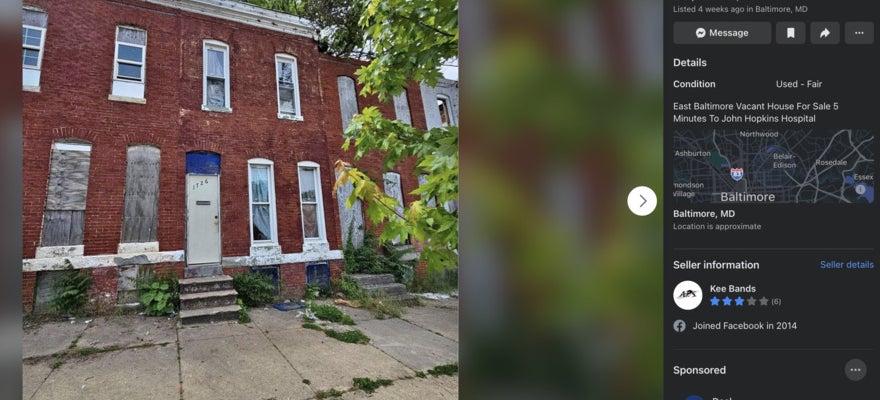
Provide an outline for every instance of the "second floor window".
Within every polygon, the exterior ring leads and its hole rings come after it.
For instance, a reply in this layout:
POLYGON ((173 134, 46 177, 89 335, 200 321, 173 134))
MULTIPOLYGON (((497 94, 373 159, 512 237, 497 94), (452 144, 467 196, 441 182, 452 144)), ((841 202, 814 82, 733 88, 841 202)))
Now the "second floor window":
POLYGON ((276 58, 277 94, 278 98, 278 117, 289 119, 302 120, 302 114, 300 110, 296 59, 291 56, 278 54, 276 58))
POLYGON ((441 127, 447 127, 451 125, 450 118, 449 107, 449 103, 445 97, 438 96, 437 101, 440 117, 441 127))
POLYGON ((137 28, 117 26, 114 73, 114 80, 112 88, 112 95, 125 97, 138 98, 144 98, 145 68, 145 63, 147 32, 137 28))
POLYGON ((23 9, 22 32, 22 40, 23 56, 22 60, 23 68, 23 87, 33 90, 39 87, 40 75, 48 15, 44 12, 30 9, 23 9))
POLYGON ((228 46, 220 42, 212 41, 205 41, 203 50, 204 64, 203 109, 213 111, 231 111, 229 96, 229 52, 228 46))

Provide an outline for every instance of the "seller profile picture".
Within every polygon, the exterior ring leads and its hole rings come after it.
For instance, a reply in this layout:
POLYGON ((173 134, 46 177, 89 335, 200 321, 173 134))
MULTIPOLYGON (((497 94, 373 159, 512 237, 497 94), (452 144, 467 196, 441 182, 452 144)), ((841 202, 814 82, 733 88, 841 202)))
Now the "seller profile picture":
POLYGON ((692 310, 698 307, 702 300, 703 296, 701 287, 696 283, 692 281, 681 281, 675 288, 673 292, 673 297, 675 302, 678 307, 684 310, 692 310))

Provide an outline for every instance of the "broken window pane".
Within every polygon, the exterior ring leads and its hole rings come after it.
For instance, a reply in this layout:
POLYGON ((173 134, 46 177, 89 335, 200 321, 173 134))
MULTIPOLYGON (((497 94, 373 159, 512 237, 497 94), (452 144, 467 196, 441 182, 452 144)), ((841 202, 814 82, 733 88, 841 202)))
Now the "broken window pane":
POLYGON ((446 127, 450 125, 449 109, 446 100, 442 98, 438 98, 437 102, 439 110, 441 121, 441 126, 446 127))
POLYGON ((48 16, 46 13, 34 10, 24 9, 22 14, 23 20, 23 24, 32 26, 45 28, 47 25, 47 20, 48 16))
POLYGON ((117 41, 122 42, 141 45, 146 45, 146 31, 131 28, 119 27, 117 34, 117 41))

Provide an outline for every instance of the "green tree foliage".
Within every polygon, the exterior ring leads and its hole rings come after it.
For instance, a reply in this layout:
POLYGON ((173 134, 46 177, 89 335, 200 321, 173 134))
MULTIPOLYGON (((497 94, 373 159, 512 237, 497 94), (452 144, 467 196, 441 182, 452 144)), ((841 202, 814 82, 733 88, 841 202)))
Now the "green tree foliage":
MULTIPOLYGON (((412 192, 422 198, 408 205, 399 205, 363 172, 342 161, 337 162, 338 185, 351 181, 355 189, 347 202, 350 207, 356 198, 365 202, 365 214, 374 224, 383 224, 382 241, 409 235, 425 244, 420 258, 427 261, 431 271, 457 267, 458 229, 458 210, 448 211, 442 205, 458 198, 458 127, 436 128, 424 131, 401 122, 385 118, 376 107, 367 107, 353 119, 346 132, 345 151, 354 143, 356 160, 371 152, 384 154, 383 167, 388 171, 412 156, 417 160, 415 173, 427 174, 427 181, 412 192), (403 214, 396 212, 396 206, 405 206, 403 214)), ((409 79, 434 85, 441 75, 440 67, 444 61, 458 55, 458 5, 456 0, 367 0, 360 22, 376 55, 370 63, 357 71, 358 81, 364 86, 361 95, 377 95, 384 102, 401 93, 409 79)))
MULTIPOLYGON (((374 224, 383 226, 381 241, 410 236, 425 244, 420 259, 428 261, 428 268, 433 271, 457 267, 458 227, 458 210, 448 211, 443 207, 446 201, 458 199, 458 131, 457 127, 437 128, 424 131, 403 123, 386 118, 376 107, 366 107, 352 122, 346 131, 344 149, 355 146, 355 161, 372 152, 384 154, 383 168, 390 171, 407 158, 416 158, 416 173, 426 173, 427 181, 412 192, 423 199, 404 206, 389 196, 365 173, 349 163, 338 161, 335 167, 339 173, 335 188, 349 181, 355 189, 346 204, 350 207, 357 198, 364 202, 366 215, 374 224), (404 207, 403 214, 396 211, 397 206, 404 207)), ((391 101, 410 81, 423 82, 433 87, 442 75, 440 69, 442 62, 458 56, 458 0, 251 0, 255 4, 296 14, 314 21, 322 32, 340 32, 337 44, 330 43, 334 50, 370 47, 371 62, 356 72, 364 96, 377 95, 381 101, 391 101), (358 15, 358 30, 351 28, 351 15, 358 15)), ((348 54, 343 51, 333 51, 334 54, 348 54)))
POLYGON ((362 95, 377 94, 382 101, 389 101, 393 95, 400 94, 409 79, 433 86, 441 76, 440 67, 443 62, 458 56, 458 0, 360 0, 366 2, 360 21, 375 55, 370 64, 359 69, 357 73, 359 82, 363 84, 362 95))
POLYGON ((351 56, 363 48, 364 40, 364 30, 359 24, 364 2, 359 0, 248 0, 249 3, 269 9, 286 12, 307 19, 318 35, 321 50, 336 56, 351 56))

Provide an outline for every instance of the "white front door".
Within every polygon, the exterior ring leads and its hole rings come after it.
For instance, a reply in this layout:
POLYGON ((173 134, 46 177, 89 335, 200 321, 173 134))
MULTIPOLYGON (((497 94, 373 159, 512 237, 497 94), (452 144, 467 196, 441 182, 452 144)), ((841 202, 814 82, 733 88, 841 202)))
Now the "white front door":
POLYGON ((187 219, 186 228, 187 236, 186 259, 187 265, 219 263, 221 259, 220 244, 220 230, 219 175, 206 175, 186 174, 187 219))

